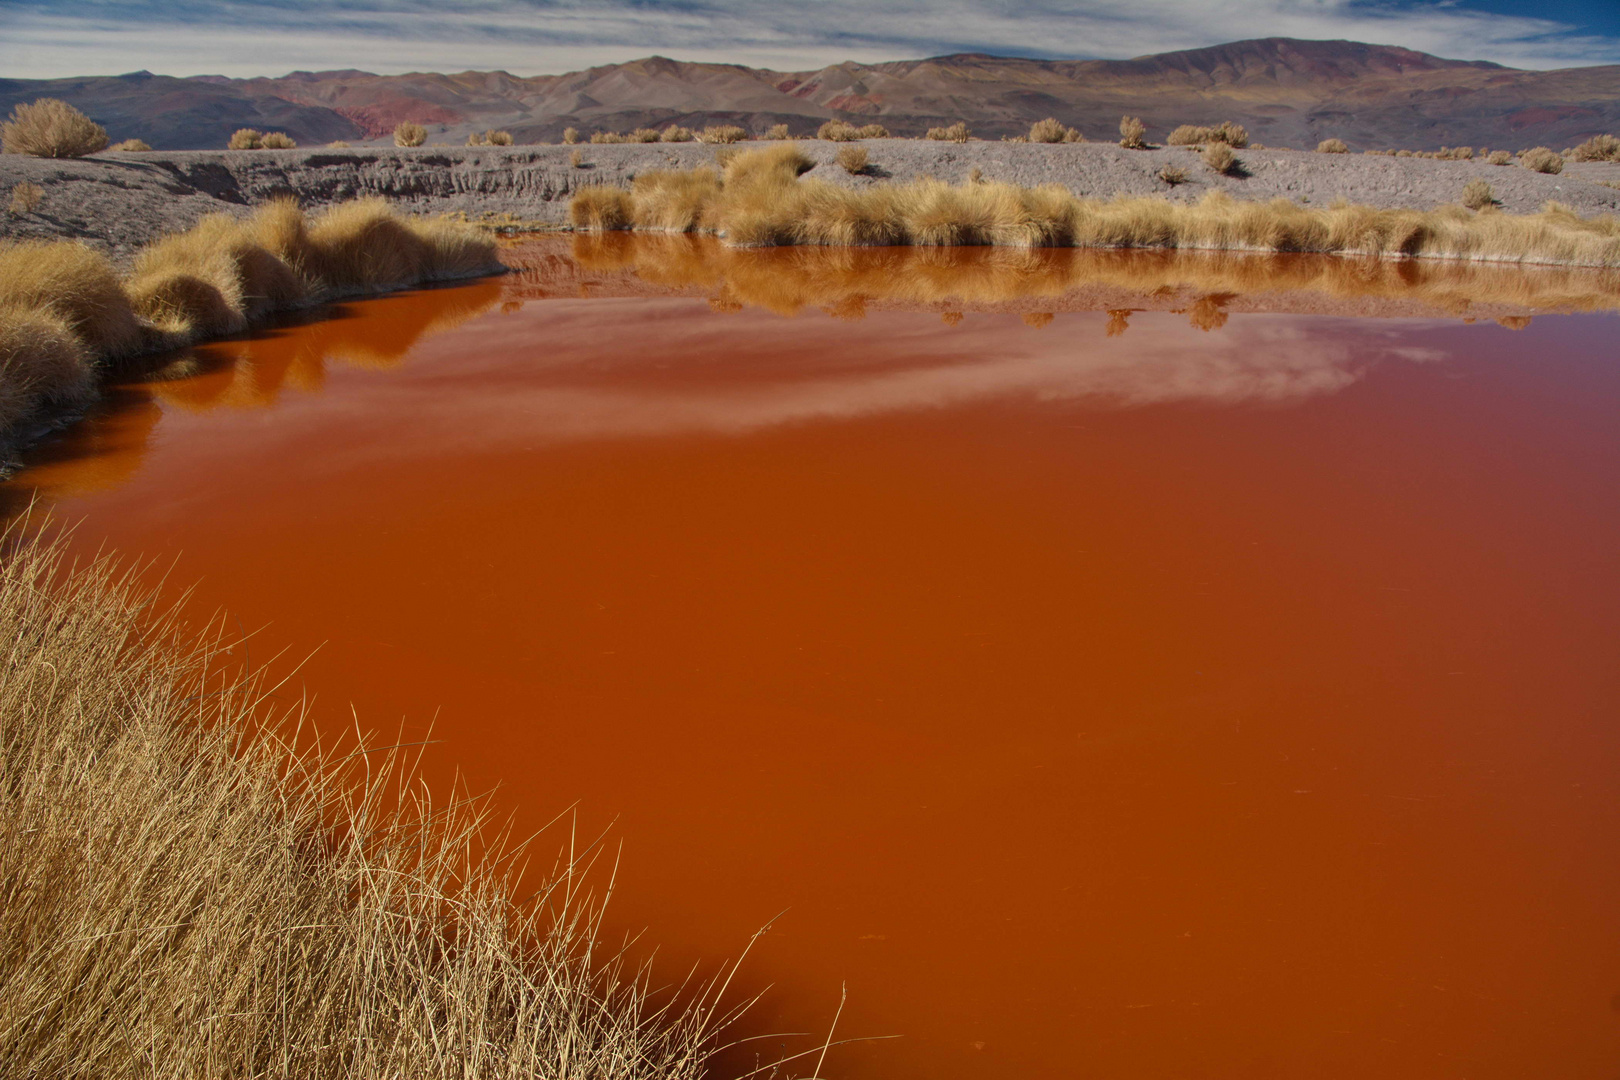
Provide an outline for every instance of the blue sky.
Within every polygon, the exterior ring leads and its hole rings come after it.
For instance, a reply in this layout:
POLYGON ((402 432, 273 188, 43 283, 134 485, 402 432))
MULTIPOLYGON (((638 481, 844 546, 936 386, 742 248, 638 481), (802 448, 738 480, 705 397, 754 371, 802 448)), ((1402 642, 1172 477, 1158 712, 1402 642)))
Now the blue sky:
POLYGON ((875 61, 971 51, 1046 57, 1126 57, 1253 37, 1341 38, 1400 45, 1451 57, 1541 68, 1620 62, 1620 0, 1443 0, 700 0, 72 0, 0 0, 0 77, 43 77, 149 70, 167 74, 273 75, 299 69, 361 68, 373 71, 504 69, 517 74, 556 73, 653 54, 799 70, 844 60, 875 61))

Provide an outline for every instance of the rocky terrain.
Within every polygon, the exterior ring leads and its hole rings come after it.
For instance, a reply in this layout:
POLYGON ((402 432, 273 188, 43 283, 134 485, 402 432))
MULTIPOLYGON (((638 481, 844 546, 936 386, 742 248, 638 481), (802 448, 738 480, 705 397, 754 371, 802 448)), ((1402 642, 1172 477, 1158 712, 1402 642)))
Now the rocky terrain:
MULTIPOLYGON (((184 229, 209 212, 243 213, 271 198, 291 195, 308 209, 365 195, 381 195, 419 213, 460 213, 526 228, 562 225, 572 193, 590 184, 628 185, 639 171, 714 164, 719 148, 693 143, 525 147, 106 153, 75 161, 0 155, 0 196, 26 181, 44 192, 34 211, 0 216, 0 236, 16 238, 82 238, 122 258, 160 233, 184 229)), ((1486 180, 1504 211, 1523 213, 1557 200, 1583 214, 1620 211, 1620 185, 1618 163, 1576 163, 1555 176, 1481 162, 1264 150, 1242 150, 1243 176, 1218 176, 1185 147, 1134 151, 1103 143, 1045 145, 980 141, 965 144, 891 139, 865 141, 873 164, 868 176, 851 176, 833 162, 840 144, 805 139, 797 144, 818 164, 807 176, 838 184, 866 184, 928 176, 957 183, 972 175, 1029 186, 1055 182, 1087 196, 1152 195, 1191 201, 1217 189, 1241 199, 1285 198, 1320 205, 1339 197, 1374 206, 1428 208, 1456 201, 1470 179, 1486 180), (1181 166, 1189 179, 1173 188, 1157 175, 1165 165, 1181 166)))
POLYGON ((427 125, 431 140, 462 144, 471 132, 508 129, 519 143, 557 141, 567 126, 587 133, 650 126, 736 123, 758 134, 778 122, 802 136, 830 118, 883 123, 896 135, 921 135, 928 127, 963 120, 984 137, 1022 134, 1035 121, 1051 115, 1093 139, 1113 138, 1122 113, 1141 116, 1155 139, 1181 123, 1241 122, 1260 143, 1307 148, 1328 137, 1344 138, 1353 148, 1433 150, 1448 145, 1562 149, 1604 132, 1620 132, 1620 65, 1530 72, 1484 62, 1445 59, 1394 46, 1271 38, 1125 60, 1053 61, 966 54, 880 64, 843 63, 816 71, 786 72, 654 57, 566 74, 520 77, 502 71, 380 76, 360 71, 300 72, 277 78, 171 77, 139 72, 122 76, 0 81, 0 113, 44 95, 65 99, 107 126, 114 140, 137 137, 160 149, 219 149, 240 126, 285 131, 301 143, 386 141, 399 120, 427 125))

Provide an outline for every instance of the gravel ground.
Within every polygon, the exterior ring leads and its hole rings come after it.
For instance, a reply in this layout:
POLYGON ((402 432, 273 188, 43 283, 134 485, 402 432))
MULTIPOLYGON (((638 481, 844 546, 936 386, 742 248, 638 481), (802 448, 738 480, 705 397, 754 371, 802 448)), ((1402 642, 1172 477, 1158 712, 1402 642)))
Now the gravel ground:
MULTIPOLYGON (((0 216, 0 237, 82 237, 122 259, 155 235, 188 227, 207 212, 242 212, 274 196, 292 194, 310 208, 363 195, 382 195, 418 212, 505 216, 535 225, 563 224, 568 200, 580 186, 602 183, 625 185, 640 171, 711 163, 718 148, 697 144, 621 144, 495 148, 344 149, 107 153, 73 161, 0 155, 0 201, 24 180, 41 186, 44 195, 34 211, 0 216), (570 164, 577 150, 583 166, 570 164)), ((1185 147, 1132 152, 1106 143, 1058 145, 976 142, 962 144, 892 139, 864 141, 873 163, 870 176, 851 177, 833 162, 840 144, 802 140, 798 145, 819 164, 810 175, 840 184, 855 185, 928 176, 959 182, 977 167, 984 179, 1027 185, 1060 183, 1085 196, 1158 195, 1189 202, 1218 187, 1241 199, 1287 198, 1320 205, 1339 197, 1379 207, 1428 208, 1457 200, 1468 180, 1488 180, 1504 210, 1527 213, 1554 199, 1586 214, 1620 210, 1620 185, 1620 163, 1571 163, 1560 176, 1537 174, 1516 165, 1269 150, 1239 151, 1245 176, 1218 176, 1185 147), (1166 163, 1183 167, 1189 180, 1173 189, 1156 177, 1166 163)))

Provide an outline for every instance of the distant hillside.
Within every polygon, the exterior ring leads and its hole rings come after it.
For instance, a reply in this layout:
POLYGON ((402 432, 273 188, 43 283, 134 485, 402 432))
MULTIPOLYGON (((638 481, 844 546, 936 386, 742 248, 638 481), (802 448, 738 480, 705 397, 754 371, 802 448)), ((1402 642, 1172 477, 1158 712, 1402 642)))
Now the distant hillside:
POLYGON ((739 123, 757 132, 779 122, 804 135, 832 117, 881 122, 897 135, 920 134, 929 126, 964 120, 983 138, 1022 133, 1032 121, 1052 115, 1094 139, 1113 139, 1121 113, 1139 114, 1159 139, 1174 125, 1235 119, 1268 145, 1308 147, 1331 135, 1356 148, 1436 149, 1442 145, 1567 146, 1602 132, 1620 132, 1620 65, 1536 72, 1441 58, 1406 49, 1352 42, 1271 38, 1118 61, 1046 61, 971 54, 867 65, 848 62, 809 72, 778 72, 735 65, 689 63, 655 57, 556 76, 521 78, 500 71, 380 76, 358 71, 298 72, 280 78, 166 77, 143 72, 118 77, 0 81, 0 111, 44 95, 67 99, 107 126, 114 139, 140 137, 159 149, 217 149, 238 127, 285 130, 304 145, 385 138, 403 118, 426 124, 432 141, 462 143, 470 132, 491 128, 509 129, 519 142, 555 141, 569 125, 586 132, 679 124, 739 123))

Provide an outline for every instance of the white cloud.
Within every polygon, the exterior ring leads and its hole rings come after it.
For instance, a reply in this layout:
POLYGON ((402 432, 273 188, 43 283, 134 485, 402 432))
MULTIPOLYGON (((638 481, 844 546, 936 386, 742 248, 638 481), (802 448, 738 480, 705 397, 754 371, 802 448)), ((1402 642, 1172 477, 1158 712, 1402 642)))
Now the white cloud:
POLYGON ((808 0, 790 5, 741 0, 663 6, 608 0, 543 3, 515 0, 425 6, 403 0, 301 7, 247 2, 146 8, 132 0, 121 0, 66 15, 52 8, 13 8, 0 50, 0 71, 11 77, 120 72, 142 68, 173 74, 271 75, 297 69, 356 67, 382 72, 503 68, 519 74, 555 73, 657 53, 686 59, 735 62, 793 71, 845 60, 876 61, 975 49, 1046 56, 1131 56, 1263 36, 1339 38, 1400 45, 1451 57, 1539 67, 1620 61, 1620 40, 1579 35, 1557 20, 1478 13, 1449 3, 1411 8, 1352 0, 1030 0, 1017 4, 992 0, 889 0, 808 0))

